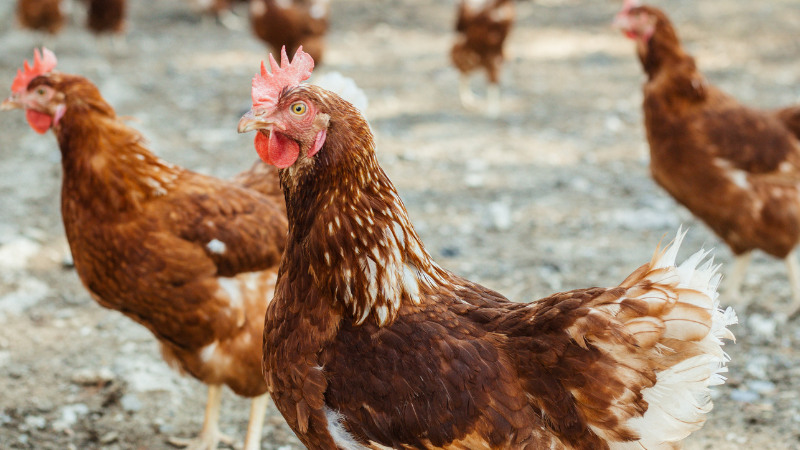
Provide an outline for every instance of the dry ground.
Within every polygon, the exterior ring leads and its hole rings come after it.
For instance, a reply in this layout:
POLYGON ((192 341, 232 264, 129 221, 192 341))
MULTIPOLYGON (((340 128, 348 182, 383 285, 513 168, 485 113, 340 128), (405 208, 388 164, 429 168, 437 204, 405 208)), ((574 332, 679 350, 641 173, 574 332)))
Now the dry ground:
MULTIPOLYGON (((682 257, 702 245, 716 248, 719 261, 731 263, 730 250, 651 182, 641 116, 641 72, 631 44, 608 27, 621 2, 606 0, 544 0, 518 4, 519 21, 509 41, 509 61, 503 76, 503 117, 492 121, 462 111, 457 99, 455 70, 447 62, 454 12, 453 3, 424 0, 334 0, 327 61, 318 71, 336 70, 354 78, 370 97, 368 115, 377 136, 380 161, 399 189, 429 249, 445 267, 507 294, 511 299, 529 301, 553 292, 594 285, 613 286, 650 257, 662 234, 674 234, 680 223, 692 227, 682 257)), ((206 391, 199 383, 172 373, 162 361, 150 333, 118 313, 100 308, 89 298, 73 270, 61 266, 67 250, 59 212, 60 154, 52 135, 35 135, 18 112, 0 116, 0 448, 67 449, 166 449, 168 435, 190 436, 199 431, 206 391), (78 376, 103 369, 110 381, 89 386, 77 383, 78 376)), ((184 0, 132 0, 127 50, 121 54, 74 23, 54 39, 17 29, 10 0, 0 2, 0 87, 10 85, 16 68, 43 42, 58 53, 61 71, 82 74, 93 80, 120 114, 134 117, 155 151, 171 162, 226 178, 249 166, 254 157, 250 139, 235 132, 238 117, 249 107, 249 83, 266 51, 247 31, 233 32, 198 17, 184 0)), ((729 384, 715 390, 716 405, 704 429, 687 439, 686 449, 800 449, 800 326, 763 306, 786 303, 790 294, 783 264, 758 255, 747 276, 744 292, 758 304, 740 313, 743 324, 734 328, 739 343, 727 347, 732 358, 729 384)), ((800 3, 796 0, 658 1, 674 19, 687 46, 709 79, 745 102, 767 108, 799 101, 800 3)), ((262 447, 266 449, 302 448, 273 407, 267 420, 262 447)), ((246 425, 248 403, 228 393, 223 404, 222 429, 241 439, 246 425)))

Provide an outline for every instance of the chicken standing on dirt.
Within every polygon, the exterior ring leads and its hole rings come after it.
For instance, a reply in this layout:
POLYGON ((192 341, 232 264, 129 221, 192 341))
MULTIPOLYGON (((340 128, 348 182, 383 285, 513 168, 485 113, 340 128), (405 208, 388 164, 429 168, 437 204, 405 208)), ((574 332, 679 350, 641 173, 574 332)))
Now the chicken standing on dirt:
POLYGON ((696 66, 694 59, 683 50, 672 24, 662 11, 649 6, 638 6, 636 1, 627 1, 614 23, 636 42, 637 52, 648 78, 644 86, 644 113, 651 158, 650 168, 656 182, 704 222, 729 245, 737 258, 729 284, 732 300, 739 301, 739 290, 752 250, 759 249, 786 262, 792 287, 793 300, 789 313, 800 309, 800 266, 794 251, 800 236, 800 106, 777 111, 761 111, 743 106, 733 98, 707 82, 696 66))
POLYGON ((53 34, 59 31, 64 25, 65 19, 60 6, 61 0, 18 0, 17 7, 17 15, 21 25, 26 28, 44 31, 53 34))
MULTIPOLYGON (((122 122, 92 83, 83 77, 53 72, 57 59, 46 49, 41 55, 36 51, 33 68, 26 64, 12 84, 12 96, 2 104, 2 110, 23 108, 29 125, 40 134, 52 129, 62 152, 63 181, 61 197, 63 220, 77 272, 94 299, 103 306, 121 312, 148 328, 158 338, 165 361, 209 385, 209 398, 202 432, 197 440, 184 442, 194 449, 215 449, 221 438, 218 421, 222 385, 228 385, 236 394, 254 399, 245 445, 247 450, 260 449, 261 428, 267 402, 266 387, 261 370, 261 347, 265 311, 274 291, 277 265, 285 244, 287 221, 280 203, 240 185, 187 171, 160 159, 145 147, 142 135, 122 122)), ((262 164, 241 175, 238 181, 255 185, 248 178, 269 179, 262 164)))
POLYGON ((489 83, 487 90, 488 101, 486 110, 487 116, 496 117, 500 111, 500 97, 499 82, 500 70, 504 59, 503 44, 514 22, 515 12, 512 0, 460 0, 456 29, 459 38, 451 50, 451 57, 460 74, 459 93, 463 106, 470 110, 478 110, 475 97, 469 85, 469 73, 482 68, 486 71, 489 83))
POLYGON ((318 62, 322 60, 325 44, 325 35, 328 29, 329 5, 329 0, 250 0, 250 18, 253 31, 255 35, 275 50, 285 46, 292 54, 301 46, 318 62))
POLYGON ((497 293, 444 270, 433 261, 412 226, 396 190, 377 162, 372 132, 357 109, 331 92, 301 82, 310 76, 314 60, 299 50, 290 65, 284 50, 280 67, 270 56, 272 74, 263 65, 252 86, 253 109, 239 122, 239 132, 256 130, 255 147, 262 160, 279 168, 288 211, 289 237, 281 263, 275 296, 267 309, 264 338, 264 368, 272 399, 300 440, 310 449, 374 449, 397 448, 432 449, 675 449, 678 442, 702 425, 711 406, 707 386, 720 382, 726 359, 719 339, 732 337, 726 326, 736 321, 733 311, 718 311, 716 268, 701 250, 679 267, 673 265, 683 233, 671 247, 657 253, 616 288, 596 288, 560 293, 530 304, 512 303, 497 293))

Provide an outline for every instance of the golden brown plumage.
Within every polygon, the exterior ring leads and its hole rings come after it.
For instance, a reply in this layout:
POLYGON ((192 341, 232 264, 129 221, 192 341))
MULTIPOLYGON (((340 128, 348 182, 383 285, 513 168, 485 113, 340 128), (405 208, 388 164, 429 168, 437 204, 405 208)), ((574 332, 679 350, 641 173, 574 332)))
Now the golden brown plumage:
POLYGON ((476 105, 471 91, 468 85, 468 75, 474 71, 481 69, 486 71, 489 83, 489 103, 486 111, 491 115, 497 115, 499 111, 499 79, 501 66, 504 60, 503 45, 515 19, 513 0, 461 0, 458 7, 458 15, 456 24, 457 40, 452 49, 451 56, 453 62, 461 74, 460 94, 462 102, 467 109, 474 109, 476 105))
POLYGON ((18 0, 17 5, 17 15, 20 22, 23 27, 31 29, 45 31, 49 33, 56 33, 63 27, 65 19, 60 8, 61 0, 18 0))
MULTIPOLYGON (((103 306, 121 312, 148 328, 158 338, 166 361, 210 386, 210 408, 218 408, 218 388, 224 384, 243 397, 261 397, 254 405, 264 408, 266 386, 261 371, 260 352, 265 310, 274 290, 277 265, 285 244, 287 224, 282 204, 245 186, 196 173, 163 161, 147 149, 141 135, 123 122, 101 96, 96 87, 84 77, 48 71, 28 83, 25 75, 3 108, 22 107, 31 126, 40 133, 52 128, 62 151, 63 182, 61 197, 64 226, 79 277, 94 299, 103 306)), ((215 420, 205 425, 201 436, 204 446, 192 447, 213 449, 220 438, 215 420)), ((256 418, 248 433, 248 450, 259 448, 261 422, 256 418)), ((274 171, 259 165, 239 177, 244 183, 255 169, 267 181, 274 171)), ((47 51, 42 61, 50 61, 47 51)))
POLYGON ((372 133, 355 107, 322 88, 299 83, 310 75, 309 56, 298 52, 290 67, 273 65, 273 76, 265 71, 253 81, 253 109, 240 120, 239 131, 257 130, 255 149, 267 162, 277 165, 287 202, 289 233, 273 302, 268 306, 264 334, 264 367, 272 397, 292 429, 309 449, 511 449, 670 449, 702 424, 711 406, 706 387, 716 382, 726 360, 718 339, 733 337, 725 326, 736 321, 731 309, 725 315, 717 309, 715 268, 700 251, 679 268, 673 266, 679 243, 657 254, 618 287, 585 289, 558 294, 530 304, 513 303, 495 292, 457 276, 437 265, 425 250, 394 187, 377 162, 372 133))
MULTIPOLYGON (((644 113, 651 158, 651 171, 656 182, 703 221, 739 255, 747 255, 751 250, 759 249, 777 258, 787 258, 791 272, 797 263, 792 251, 800 239, 800 144, 797 133, 800 128, 797 107, 777 111, 761 111, 743 105, 705 80, 692 57, 685 52, 671 23, 663 12, 653 7, 628 5, 617 17, 617 24, 636 42, 638 54, 648 78, 644 86, 644 113)), ((800 286, 793 282, 796 306, 800 306, 800 286)), ((736 273, 731 282, 736 292, 742 273, 736 273)))
POLYGON ((293 54, 300 46, 318 62, 322 61, 325 45, 325 35, 328 29, 329 0, 250 0, 250 17, 252 29, 255 35, 276 51, 285 46, 289 54, 293 54))

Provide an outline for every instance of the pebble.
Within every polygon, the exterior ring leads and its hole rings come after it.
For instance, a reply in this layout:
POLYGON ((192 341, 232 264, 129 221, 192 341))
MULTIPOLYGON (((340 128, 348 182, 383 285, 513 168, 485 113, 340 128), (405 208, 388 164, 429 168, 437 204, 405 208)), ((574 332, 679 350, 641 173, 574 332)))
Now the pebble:
POLYGON ((54 421, 52 426, 55 431, 64 431, 68 429, 77 422, 78 418, 89 413, 89 409, 88 406, 82 403, 70 405, 62 407, 60 411, 62 417, 58 420, 54 421))
POLYGON ((130 412, 135 412, 140 411, 143 407, 142 403, 135 394, 125 394, 120 400, 121 405, 124 410, 130 412))
POLYGON ((74 373, 71 379, 72 382, 79 385, 105 385, 111 382, 115 379, 115 374, 109 369, 104 367, 99 369, 81 369, 74 373))
POLYGON ((776 391, 776 384, 769 381, 759 380, 752 380, 747 383, 747 387, 751 390, 759 394, 770 394, 776 391))
POLYGON ((756 355, 749 360, 746 367, 747 372, 754 377, 760 379, 765 379, 769 378, 767 370, 769 365, 771 364, 770 358, 766 355, 756 355))
POLYGON ((500 201, 489 204, 489 211, 491 215, 491 222, 494 227, 495 228, 500 231, 505 231, 511 228, 513 221, 510 206, 505 202, 500 201))
POLYGON ((731 399, 735 401, 746 403, 751 403, 756 401, 761 397, 757 393, 747 390, 742 389, 738 389, 731 392, 731 399))
POLYGON ((11 358, 11 352, 6 350, 2 350, 1 352, 0 350, 0 367, 7 365, 11 358))
POLYGON ((748 327, 755 335, 764 339, 768 342, 774 341, 776 335, 777 321, 771 318, 756 313, 751 315, 747 320, 748 327))
POLYGON ((41 250, 41 245, 28 238, 22 237, 18 237, 0 247, 0 269, 11 270, 22 270, 27 268, 28 260, 41 250))
POLYGON ((118 440, 119 436, 119 433, 115 431, 112 431, 107 433, 100 438, 100 443, 103 444, 109 444, 114 442, 118 440))
POLYGON ((25 423, 28 427, 32 428, 41 429, 46 426, 46 419, 41 416, 27 416, 25 419, 25 423))

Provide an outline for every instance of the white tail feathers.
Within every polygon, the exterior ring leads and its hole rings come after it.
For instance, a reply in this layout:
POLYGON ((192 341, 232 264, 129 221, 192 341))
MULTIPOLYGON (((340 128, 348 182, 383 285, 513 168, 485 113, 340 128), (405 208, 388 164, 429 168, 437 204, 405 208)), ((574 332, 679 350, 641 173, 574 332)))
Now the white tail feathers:
MULTIPOLYGON (((718 273, 719 265, 714 265, 712 257, 704 261, 710 252, 700 250, 676 268, 675 260, 685 233, 679 230, 676 239, 662 251, 657 250, 641 282, 653 282, 671 300, 674 296, 676 303, 666 314, 660 316, 665 326, 664 334, 655 348, 669 364, 664 364, 667 368, 657 372, 657 384, 641 392, 649 407, 644 415, 630 419, 627 424, 641 436, 640 441, 611 443, 611 448, 620 450, 635 449, 659 450, 675 448, 675 444, 703 425, 706 415, 713 407, 708 387, 724 383, 725 378, 721 374, 727 371, 728 356, 722 349, 722 339, 735 339, 727 327, 738 322, 732 307, 721 311, 716 290, 721 277, 718 273), (681 353, 689 356, 680 359, 681 353)), ((645 327, 632 320, 630 330, 645 329, 644 343, 653 339, 647 335, 645 327)))

